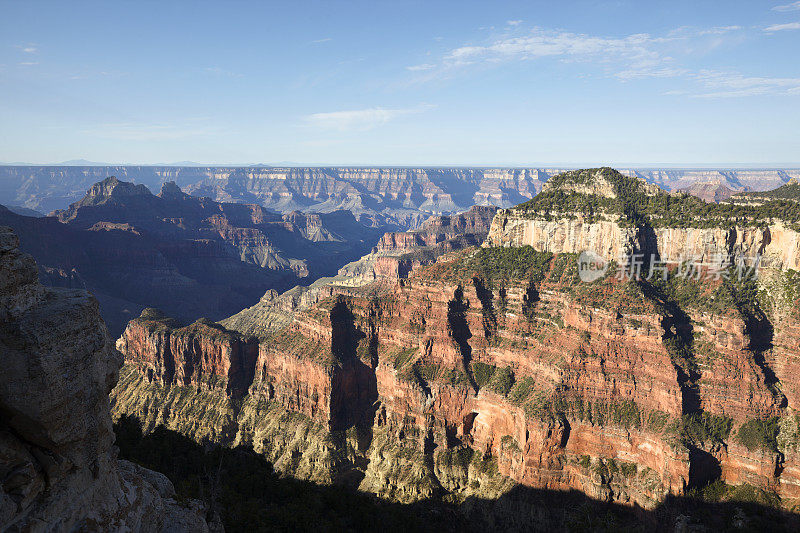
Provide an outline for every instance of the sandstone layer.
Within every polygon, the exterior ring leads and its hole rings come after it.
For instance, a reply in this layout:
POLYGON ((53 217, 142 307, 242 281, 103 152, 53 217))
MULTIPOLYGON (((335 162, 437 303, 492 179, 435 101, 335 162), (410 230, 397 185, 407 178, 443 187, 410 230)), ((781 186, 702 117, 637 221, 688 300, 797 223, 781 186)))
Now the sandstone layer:
POLYGON ((532 246, 538 250, 556 253, 580 253, 584 251, 592 251, 609 261, 619 261, 633 253, 657 253, 659 257, 672 263, 677 263, 691 259, 709 263, 737 256, 750 259, 761 255, 762 265, 779 269, 800 270, 800 233, 777 222, 767 227, 735 227, 730 229, 712 228, 654 228, 656 245, 650 248, 645 236, 639 229, 621 225, 618 220, 600 221, 588 221, 579 216, 567 219, 545 220, 532 219, 509 210, 499 210, 486 240, 486 246, 532 246))

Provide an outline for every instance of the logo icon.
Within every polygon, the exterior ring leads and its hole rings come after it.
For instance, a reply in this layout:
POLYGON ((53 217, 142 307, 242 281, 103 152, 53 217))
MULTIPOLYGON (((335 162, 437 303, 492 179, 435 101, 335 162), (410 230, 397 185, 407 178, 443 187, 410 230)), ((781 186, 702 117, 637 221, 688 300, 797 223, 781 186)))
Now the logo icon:
POLYGON ((584 282, 592 282, 604 276, 609 266, 608 262, 603 257, 592 251, 585 251, 580 253, 577 260, 578 264, 578 270, 579 278, 584 282))

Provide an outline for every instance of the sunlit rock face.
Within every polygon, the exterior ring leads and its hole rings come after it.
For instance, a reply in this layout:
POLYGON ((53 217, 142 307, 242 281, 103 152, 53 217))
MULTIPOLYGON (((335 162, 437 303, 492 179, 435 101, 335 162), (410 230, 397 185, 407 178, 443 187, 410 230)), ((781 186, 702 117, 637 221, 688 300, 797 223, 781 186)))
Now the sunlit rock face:
MULTIPOLYGON (((576 489, 598 499, 653 508, 668 497, 719 482, 734 486, 748 485, 791 509, 798 499, 798 408, 797 347, 800 342, 800 280, 796 272, 795 231, 781 224, 720 228, 672 227, 559 211, 560 218, 519 209, 497 211, 483 246, 455 248, 398 276, 365 277, 357 269, 311 289, 266 294, 258 305, 225 321, 226 327, 260 337, 252 382, 241 401, 223 389, 212 392, 149 377, 136 361, 165 361, 164 343, 126 343, 124 378, 112 394, 115 416, 131 414, 153 426, 160 422, 199 439, 223 433, 213 425, 224 418, 228 431, 217 442, 249 445, 272 460, 282 472, 317 481, 345 483, 404 503, 436 496, 494 498, 518 485, 559 490, 576 489), (588 247, 613 260, 621 254, 651 249, 664 256, 695 253, 702 258, 760 251, 766 261, 754 285, 732 285, 719 279, 653 281, 620 279, 611 271, 592 282, 580 281, 576 254, 588 247)), ((577 182, 574 191, 618 199, 619 181, 577 182)), ((420 249, 420 235, 393 234, 380 242, 383 249, 420 249)), ((661 194, 644 184, 643 194, 661 194)))
POLYGON ((538 289, 538 298, 531 308, 528 282, 520 280, 489 288, 468 276, 460 282, 443 279, 443 270, 464 259, 460 257, 424 268, 393 285, 332 288, 332 295, 299 310, 279 334, 261 343, 250 387, 239 408, 222 389, 212 393, 176 383, 164 386, 148 377, 136 360, 159 357, 159 343, 137 345, 130 341, 134 325, 126 333, 126 367, 124 380, 113 394, 115 415, 132 414, 154 423, 159 422, 200 439, 212 437, 221 442, 247 444, 270 457, 283 472, 319 481, 356 483, 363 489, 405 502, 443 493, 497 495, 516 483, 534 487, 582 490, 593 497, 653 507, 668 494, 680 494, 712 474, 732 485, 745 483, 777 492, 787 501, 797 497, 796 453, 789 443, 780 452, 746 447, 734 438, 739 428, 750 421, 779 417, 787 440, 793 435, 794 397, 777 394, 766 373, 773 369, 787 392, 798 386, 789 369, 797 350, 782 348, 796 335, 798 316, 787 316, 766 363, 760 361, 741 317, 691 311, 698 352, 692 359, 697 371, 688 378, 670 343, 675 328, 687 327, 661 312, 656 302, 611 279, 594 288, 605 295, 603 305, 552 268, 538 289), (702 412, 731 424, 721 443, 710 437, 689 442, 681 435, 686 416, 702 412), (232 429, 226 433, 198 425, 207 419, 209 426, 222 415, 232 429), (501 374, 511 371, 514 380, 505 384, 501 374))

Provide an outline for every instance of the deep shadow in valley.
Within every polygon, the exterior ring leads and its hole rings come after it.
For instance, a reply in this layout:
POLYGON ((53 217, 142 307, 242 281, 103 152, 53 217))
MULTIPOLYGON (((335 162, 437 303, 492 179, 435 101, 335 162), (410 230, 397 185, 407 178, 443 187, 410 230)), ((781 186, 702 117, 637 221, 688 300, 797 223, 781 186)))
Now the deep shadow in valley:
POLYGON ((549 491, 518 486, 496 500, 469 497, 459 504, 438 500, 428 500, 411 504, 394 503, 342 486, 326 486, 279 476, 265 458, 249 449, 200 445, 176 432, 161 427, 143 437, 139 422, 132 418, 122 418, 115 426, 120 456, 166 474, 173 481, 181 501, 193 498, 204 500, 210 513, 218 513, 228 532, 259 531, 499 531, 673 531, 677 530, 746 531, 800 531, 800 516, 750 501, 708 502, 685 497, 670 497, 653 511, 597 501, 578 491, 549 491))

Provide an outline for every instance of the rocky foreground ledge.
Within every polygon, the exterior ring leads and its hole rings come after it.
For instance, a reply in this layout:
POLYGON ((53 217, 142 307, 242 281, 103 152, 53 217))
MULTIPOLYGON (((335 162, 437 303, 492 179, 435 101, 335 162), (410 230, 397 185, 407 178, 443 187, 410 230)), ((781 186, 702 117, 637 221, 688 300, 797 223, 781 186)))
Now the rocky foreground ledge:
POLYGON ((39 284, 36 265, 32 257, 19 251, 17 237, 8 227, 0 226, 0 429, 0 531, 210 531, 205 510, 200 502, 176 503, 173 484, 162 474, 117 459, 109 409, 108 393, 115 384, 122 361, 99 314, 97 301, 85 291, 47 288, 39 284))

